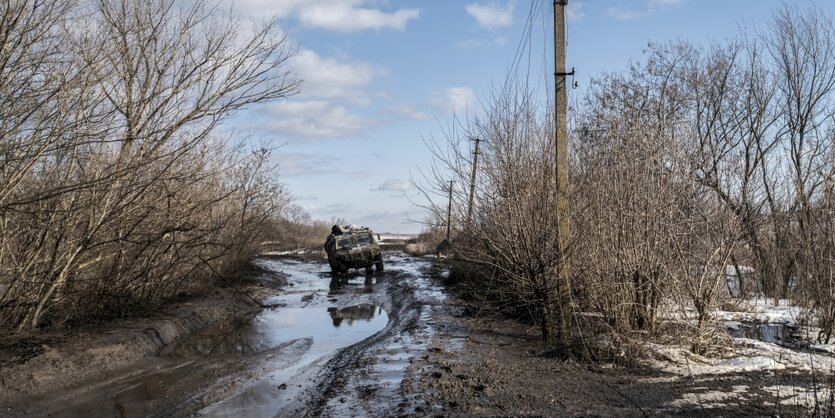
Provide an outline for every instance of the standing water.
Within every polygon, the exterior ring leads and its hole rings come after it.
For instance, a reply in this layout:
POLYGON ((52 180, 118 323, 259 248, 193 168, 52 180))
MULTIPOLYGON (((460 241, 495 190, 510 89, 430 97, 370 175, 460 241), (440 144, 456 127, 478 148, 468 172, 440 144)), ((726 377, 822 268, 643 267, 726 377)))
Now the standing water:
POLYGON ((338 350, 361 341, 383 329, 388 323, 388 314, 373 302, 372 294, 376 278, 360 278, 333 280, 324 263, 303 263, 287 260, 262 259, 257 262, 264 268, 288 275, 288 285, 267 303, 280 307, 265 309, 247 321, 224 323, 198 333, 188 340, 164 349, 157 358, 149 358, 147 364, 122 373, 121 377, 101 384, 100 390, 77 399, 77 403, 54 415, 61 416, 162 416, 176 414, 183 405, 167 406, 164 400, 173 394, 191 391, 198 393, 193 401, 200 405, 210 405, 198 415, 248 417, 275 416, 302 386, 296 381, 310 366, 324 363, 338 350))

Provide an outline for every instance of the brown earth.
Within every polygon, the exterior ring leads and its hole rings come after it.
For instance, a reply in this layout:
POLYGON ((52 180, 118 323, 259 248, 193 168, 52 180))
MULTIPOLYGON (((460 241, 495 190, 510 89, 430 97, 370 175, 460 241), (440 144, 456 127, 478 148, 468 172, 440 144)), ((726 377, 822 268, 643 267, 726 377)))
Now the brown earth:
POLYGON ((38 410, 40 404, 56 404, 55 394, 70 386, 91 388, 123 376, 126 370, 144 362, 153 367, 158 356, 177 342, 207 329, 246 321, 262 309, 259 301, 273 293, 284 281, 283 277, 256 269, 236 284, 215 289, 209 294, 197 295, 172 302, 149 315, 136 315, 132 318, 116 320, 64 330, 50 330, 26 336, 8 337, 0 342, 0 416, 14 416, 29 415, 29 410, 38 410))
MULTIPOLYGON (((440 284, 439 269, 430 259, 388 253, 385 273, 368 286, 355 278, 348 288, 313 291, 299 302, 329 305, 331 299, 348 307, 367 300, 388 311, 388 323, 381 331, 309 365, 285 383, 269 386, 267 376, 283 372, 310 348, 312 341, 303 337, 266 350, 246 350, 235 337, 238 329, 263 309, 256 302, 274 294, 287 281, 278 273, 265 274, 237 288, 225 288, 205 297, 178 302, 149 317, 115 321, 106 325, 51 333, 4 343, 0 349, 0 416, 58 415, 63 416, 183 416, 221 412, 204 408, 238 394, 243 386, 268 399, 260 404, 256 397, 242 404, 243 411, 272 411, 279 416, 688 416, 804 416, 813 411, 787 404, 763 387, 784 385, 810 387, 816 376, 790 371, 684 376, 666 373, 652 367, 623 367, 600 363, 584 363, 554 358, 539 339, 535 328, 485 312, 440 284), (133 409, 123 410, 120 402, 97 402, 95 398, 140 385, 154 395, 128 403, 133 409), (293 400, 270 405, 279 393, 293 400), (211 334, 210 343, 203 341, 201 334, 211 334)), ((327 265, 318 257, 299 256, 284 267, 306 273, 310 280, 327 282, 327 265)))
POLYGON ((409 377, 402 385, 403 390, 414 395, 411 410, 401 409, 401 413, 413 416, 603 416, 807 416, 811 411, 797 405, 784 405, 779 402, 787 398, 764 391, 763 387, 781 385, 811 387, 814 375, 791 371, 736 373, 717 375, 683 376, 666 373, 652 367, 620 367, 609 364, 580 363, 551 357, 537 334, 537 329, 502 317, 488 314, 474 315, 478 307, 453 296, 444 308, 434 310, 432 321, 439 324, 427 350, 410 366, 409 377))

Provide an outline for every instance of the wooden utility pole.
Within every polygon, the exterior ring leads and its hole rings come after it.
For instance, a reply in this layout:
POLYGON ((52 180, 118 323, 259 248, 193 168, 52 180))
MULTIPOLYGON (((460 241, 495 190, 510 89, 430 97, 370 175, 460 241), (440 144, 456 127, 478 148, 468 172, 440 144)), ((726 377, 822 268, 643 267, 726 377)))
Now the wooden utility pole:
POLYGON ((447 219, 447 223, 446 240, 448 243, 450 239, 451 227, 451 215, 452 203, 453 185, 453 181, 449 181, 449 195, 448 204, 447 219))
POLYGON ((471 225, 474 201, 475 186, 479 151, 479 143, 483 140, 479 138, 471 138, 471 140, 475 142, 473 156, 473 160, 470 189, 470 190, 467 219, 467 226, 471 225))
POLYGON ((574 74, 565 72, 566 65, 565 12, 567 0, 554 0, 553 4, 554 14, 554 56, 555 96, 554 100, 555 136, 556 191, 558 227, 557 254, 560 259, 558 278, 559 315, 557 327, 557 338, 559 343, 565 344, 569 342, 571 331, 571 320, 572 316, 569 269, 567 262, 566 250, 568 245, 569 229, 567 190, 568 186, 567 103, 566 76, 574 74))

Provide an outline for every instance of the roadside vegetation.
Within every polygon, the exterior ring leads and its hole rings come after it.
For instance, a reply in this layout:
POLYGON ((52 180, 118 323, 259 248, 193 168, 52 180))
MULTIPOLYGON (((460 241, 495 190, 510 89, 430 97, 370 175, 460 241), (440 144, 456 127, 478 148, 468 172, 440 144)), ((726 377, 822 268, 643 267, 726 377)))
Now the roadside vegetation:
POLYGON ((201 290, 249 259, 290 199, 277 178, 268 148, 255 147, 219 127, 240 108, 296 94, 300 83, 287 64, 295 50, 273 22, 248 22, 210 2, 166 0, 12 0, 0 2, 0 271, 0 334, 23 333, 44 325, 69 324, 122 313, 133 308, 152 308, 174 296, 201 290))
POLYGON ((339 219, 331 222, 312 219, 310 215, 301 207, 295 204, 289 204, 282 217, 274 221, 269 233, 269 241, 262 244, 262 251, 280 251, 308 250, 323 251, 324 240, 331 232, 332 225, 345 223, 339 219))
POLYGON ((474 298, 509 315, 535 323, 545 338, 554 334, 561 310, 572 311, 573 340, 566 343, 588 349, 590 342, 603 335, 611 345, 638 345, 652 341, 675 341, 700 354, 716 353, 729 340, 726 330, 712 314, 723 297, 788 299, 803 308, 808 325, 818 331, 815 340, 829 343, 835 337, 835 41, 832 17, 814 8, 802 10, 786 4, 760 32, 743 31, 738 38, 702 45, 680 42, 649 44, 643 62, 634 63, 626 71, 603 74, 593 80, 573 109, 570 138, 571 187, 564 191, 570 200, 570 241, 565 257, 558 256, 554 172, 553 103, 546 107, 527 78, 512 76, 484 102, 484 116, 459 122, 431 145, 436 159, 423 187, 435 219, 446 219, 449 179, 454 181, 452 197, 453 254, 451 278, 474 298), (473 161, 468 142, 475 137, 483 139, 478 161, 472 217, 468 217, 470 177, 473 161), (558 304, 557 272, 564 264, 570 268, 572 304, 568 307, 558 304))

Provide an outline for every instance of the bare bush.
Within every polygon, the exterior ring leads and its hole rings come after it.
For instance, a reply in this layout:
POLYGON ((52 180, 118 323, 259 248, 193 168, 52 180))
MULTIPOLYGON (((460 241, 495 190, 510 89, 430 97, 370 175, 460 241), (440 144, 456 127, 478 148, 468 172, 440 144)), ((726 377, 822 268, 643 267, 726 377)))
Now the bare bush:
POLYGON ((0 185, 0 329, 22 331, 41 325, 47 317, 54 323, 83 319, 109 312, 118 313, 133 306, 152 307, 171 296, 196 290, 211 283, 210 277, 230 272, 251 253, 267 222, 287 203, 287 194, 276 180, 268 149, 252 150, 249 145, 217 135, 217 125, 243 106, 295 94, 300 83, 288 72, 287 61, 294 51, 274 24, 247 24, 229 13, 207 6, 204 2, 103 0, 72 2, 13 1, 4 3, 2 31, 6 35, 0 57, 7 65, 2 70, 2 123, 3 170, 0 185))
POLYGON ((710 310, 718 295, 725 264, 736 241, 735 229, 728 223, 726 211, 692 176, 690 132, 687 87, 688 60, 699 52, 685 45, 655 46, 646 65, 634 67, 626 76, 605 76, 597 81, 584 102, 575 145, 576 154, 575 179, 580 190, 575 201, 581 208, 572 219, 585 233, 578 242, 573 265, 579 278, 576 282, 586 308, 598 314, 615 333, 632 337, 655 335, 660 329, 661 321, 672 319, 671 312, 683 307, 696 309, 697 322, 685 329, 692 330, 694 348, 705 347, 698 342, 705 337, 710 310))
POLYGON ((557 321, 562 310, 570 310, 571 306, 561 306, 559 302, 559 286, 555 276, 565 261, 557 250, 557 226, 554 168, 553 124, 534 102, 531 94, 524 85, 511 83, 494 95, 484 118, 471 121, 465 129, 448 132, 446 144, 436 147, 435 154, 438 158, 433 185, 439 204, 432 206, 436 217, 445 217, 449 184, 444 176, 451 171, 457 180, 453 193, 453 220, 457 219, 452 247, 455 258, 453 275, 465 278, 460 282, 475 295, 486 300, 505 313, 532 321, 540 327, 543 338, 550 339, 558 332, 557 321), (473 215, 473 219, 467 219, 469 195, 467 191, 473 162, 464 145, 474 136, 484 140, 477 171, 473 215))
POLYGON ((286 209, 282 217, 274 222, 269 232, 269 242, 265 244, 265 249, 282 251, 295 250, 322 250, 325 239, 331 232, 333 223, 319 220, 313 220, 310 215, 300 206, 291 203, 286 209))
MULTIPOLYGON (((699 47, 684 42, 649 45, 646 61, 621 74, 606 74, 594 80, 575 117, 572 139, 571 231, 580 231, 571 238, 572 291, 584 322, 603 324, 609 331, 635 338, 653 338, 670 329, 689 332, 692 350, 705 353, 727 338, 711 314, 723 294, 792 297, 820 321, 821 340, 829 340, 835 331, 835 300, 833 296, 833 143, 835 136, 835 45, 832 17, 814 8, 803 11, 787 5, 773 17, 769 29, 755 34, 743 33, 740 39, 699 47), (736 274, 734 285, 726 281, 729 269, 736 274)), ((436 199, 431 206, 436 217, 445 213, 445 177, 452 176, 463 191, 473 159, 461 147, 472 135, 487 140, 476 188, 476 203, 472 220, 466 218, 468 194, 459 191, 453 197, 457 226, 456 262, 468 276, 474 292, 507 311, 535 320, 547 336, 555 309, 555 273, 567 262, 557 257, 552 153, 547 117, 532 104, 529 90, 509 87, 490 99, 486 116, 447 132, 447 149, 434 148, 438 164, 426 194, 436 199)))
POLYGON ((832 20, 814 9, 802 12, 787 6, 775 16, 769 32, 701 49, 687 44, 651 45, 646 65, 637 66, 624 76, 603 76, 584 103, 578 135, 578 172, 589 212, 577 220, 592 234, 580 243, 582 271, 593 275, 582 280, 593 306, 619 331, 653 330, 659 306, 667 304, 695 311, 695 349, 702 350, 710 345, 702 331, 722 287, 727 263, 733 265, 740 294, 753 293, 778 298, 792 296, 815 312, 824 330, 831 329, 831 258, 824 239, 831 214, 825 207, 827 177, 831 172, 833 60, 832 55, 832 20), (753 269, 753 283, 741 273, 753 269))

